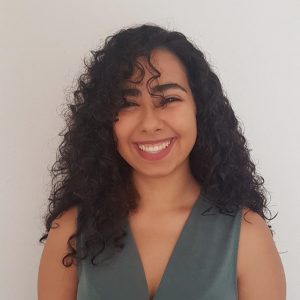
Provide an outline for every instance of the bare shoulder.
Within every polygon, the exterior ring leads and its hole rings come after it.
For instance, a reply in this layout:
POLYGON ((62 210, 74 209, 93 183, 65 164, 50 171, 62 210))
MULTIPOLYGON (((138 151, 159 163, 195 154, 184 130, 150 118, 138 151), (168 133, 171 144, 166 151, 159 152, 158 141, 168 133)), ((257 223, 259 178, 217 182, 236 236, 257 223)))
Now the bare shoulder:
MULTIPOLYGON (((78 279, 77 278, 77 270, 75 265, 73 264, 69 267, 65 267, 62 262, 63 257, 68 253, 67 241, 76 230, 77 207, 73 207, 62 214, 62 215, 52 222, 52 227, 49 231, 40 260, 38 278, 38 299, 41 300, 55 299, 60 300, 72 300, 76 299, 78 279)), ((76 245, 71 244, 75 247, 76 245)))
MULTIPOLYGON (((61 214, 60 216, 53 221, 53 229, 57 230, 61 232, 70 231, 74 231, 75 228, 76 230, 76 222, 78 210, 77 206, 74 206, 61 214)), ((54 231, 55 230, 51 230, 48 232, 52 234, 54 231)))
POLYGON ((258 214, 248 208, 244 208, 242 214, 240 237, 238 251, 237 266, 238 288, 239 300, 260 300, 264 299, 281 300, 286 299, 286 281, 283 266, 280 257, 269 228, 264 219, 258 214))

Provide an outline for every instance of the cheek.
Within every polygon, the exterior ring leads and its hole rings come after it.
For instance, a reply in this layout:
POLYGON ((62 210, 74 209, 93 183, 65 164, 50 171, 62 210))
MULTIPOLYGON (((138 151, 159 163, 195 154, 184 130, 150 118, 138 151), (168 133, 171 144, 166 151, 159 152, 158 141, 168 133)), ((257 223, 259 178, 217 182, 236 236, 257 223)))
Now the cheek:
POLYGON ((197 125, 195 113, 191 109, 187 109, 187 110, 182 111, 177 114, 173 116, 172 115, 171 121, 176 127, 176 128, 184 133, 189 133, 191 134, 195 132, 193 131, 197 131, 197 125))
POLYGON ((119 150, 122 146, 124 142, 126 135, 124 131, 124 127, 119 124, 116 124, 113 129, 114 135, 114 141, 115 139, 117 149, 119 150))
POLYGON ((131 124, 125 124, 125 122, 121 122, 121 120, 120 120, 114 124, 113 130, 114 134, 114 138, 116 142, 117 150, 122 153, 127 146, 130 141, 130 136, 131 128, 129 125, 131 124))

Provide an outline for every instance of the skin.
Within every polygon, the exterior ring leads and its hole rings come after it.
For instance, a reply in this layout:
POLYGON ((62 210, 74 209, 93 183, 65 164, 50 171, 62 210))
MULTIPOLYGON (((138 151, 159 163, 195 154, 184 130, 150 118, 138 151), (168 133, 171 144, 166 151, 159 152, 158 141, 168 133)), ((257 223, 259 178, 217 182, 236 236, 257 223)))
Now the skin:
MULTIPOLYGON (((184 67, 173 53, 158 48, 153 54, 153 63, 160 71, 162 75, 154 85, 175 82, 184 88, 187 93, 176 89, 165 91, 165 96, 173 96, 182 100, 173 102, 163 108, 154 105, 154 100, 147 91, 145 84, 150 75, 147 71, 144 80, 140 85, 134 87, 140 90, 140 96, 129 98, 138 105, 123 110, 119 115, 119 121, 114 125, 115 135, 118 141, 118 150, 120 154, 133 168, 133 179, 141 197, 138 210, 129 216, 130 225, 144 268, 149 290, 149 299, 154 295, 172 250, 189 212, 201 189, 191 174, 188 162, 188 157, 197 136, 196 119, 196 109, 192 94, 189 87, 184 67), (177 137, 175 146, 167 157, 159 161, 146 161, 139 157, 132 146, 132 142, 165 138, 173 136, 177 137), (186 195, 183 198, 177 195, 186 195)), ((243 212, 238 250, 237 267, 238 300, 286 300, 286 280, 281 260, 266 222, 255 212, 245 208, 243 212)), ((67 240, 76 230, 77 207, 73 207, 67 211, 55 222, 59 224, 58 228, 50 230, 41 258, 38 277, 38 300, 75 300, 78 282, 75 265, 68 268, 64 267, 61 262, 62 257, 67 253, 67 240)), ((141 63, 146 63, 141 58, 141 63)))
POLYGON ((262 299, 282 300, 286 299, 286 282, 285 275, 282 263, 275 244, 269 229, 265 221, 257 213, 245 208, 243 211, 244 218, 242 218, 238 252, 237 267, 238 291, 238 299, 241 300, 264 300, 262 299))
MULTIPOLYGON (((123 109, 118 114, 119 121, 114 124, 114 131, 118 144, 118 153, 133 167, 133 177, 134 183, 141 197, 138 211, 153 211, 159 213, 176 209, 187 205, 191 206, 195 200, 200 190, 199 185, 191 175, 189 163, 189 155, 195 143, 197 134, 196 119, 196 106, 189 86, 184 67, 175 55, 166 50, 160 49, 152 52, 152 63, 160 72, 162 76, 151 83, 151 87, 171 83, 177 83, 181 88, 170 88, 161 93, 166 98, 171 98, 164 108, 160 104, 160 100, 150 95, 146 85, 147 80, 153 76, 148 70, 145 60, 141 58, 139 62, 143 65, 146 72, 144 79, 140 84, 125 84, 124 89, 129 88, 138 90, 139 95, 133 96, 126 96, 126 100, 132 105, 123 109), (161 160, 151 161, 142 158, 137 151, 134 142, 151 140, 155 141, 173 137, 177 137, 170 153, 161 160), (180 195, 186 195, 184 201, 180 195)), ((137 80, 139 73, 135 72, 130 80, 137 80)))

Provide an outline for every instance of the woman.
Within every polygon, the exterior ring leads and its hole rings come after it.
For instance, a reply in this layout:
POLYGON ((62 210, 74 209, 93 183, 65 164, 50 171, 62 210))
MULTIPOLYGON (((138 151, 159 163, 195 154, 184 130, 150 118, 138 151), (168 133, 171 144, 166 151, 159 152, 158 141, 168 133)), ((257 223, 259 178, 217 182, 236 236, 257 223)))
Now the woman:
POLYGON ((247 144, 228 99, 224 96, 220 82, 211 69, 202 52, 181 33, 169 31, 154 25, 147 24, 122 30, 107 38, 103 47, 93 53, 91 61, 86 64, 86 71, 79 79, 77 89, 74 93, 74 103, 70 104, 70 113, 66 115, 67 127, 62 134, 64 138, 59 148, 59 157, 52 169, 53 184, 48 213, 45 217, 46 232, 39 241, 47 239, 40 263, 38 283, 38 299, 124 299, 190 299, 235 299, 246 300, 285 299, 285 279, 283 267, 266 220, 265 212, 267 208, 263 178, 256 174, 255 164, 251 161, 247 144))

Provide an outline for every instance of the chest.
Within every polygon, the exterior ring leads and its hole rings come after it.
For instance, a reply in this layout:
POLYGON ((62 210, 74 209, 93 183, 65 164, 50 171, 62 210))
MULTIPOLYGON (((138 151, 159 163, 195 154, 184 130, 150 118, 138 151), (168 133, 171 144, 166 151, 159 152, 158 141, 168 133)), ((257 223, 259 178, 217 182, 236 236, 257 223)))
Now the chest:
POLYGON ((240 213, 233 217, 218 213, 205 201, 198 203, 184 224, 184 214, 181 219, 173 216, 163 221, 160 217, 144 218, 130 218, 126 226, 127 235, 124 241, 124 248, 111 259, 100 263, 102 256, 106 258, 106 252, 100 255, 97 266, 92 265, 89 258, 78 265, 79 284, 78 282, 77 300, 104 300, 108 299, 123 300, 135 299, 144 300, 161 300, 166 299, 179 300, 186 299, 193 300, 200 299, 204 300, 219 299, 228 300, 237 299, 237 278, 236 269, 240 222, 241 217, 240 213))
POLYGON ((134 243, 138 253, 141 264, 143 268, 145 278, 148 288, 150 300, 154 298, 173 252, 182 231, 188 215, 186 212, 179 215, 166 218, 162 220, 148 222, 144 220, 140 222, 139 218, 134 218, 130 219, 130 225, 134 243))

